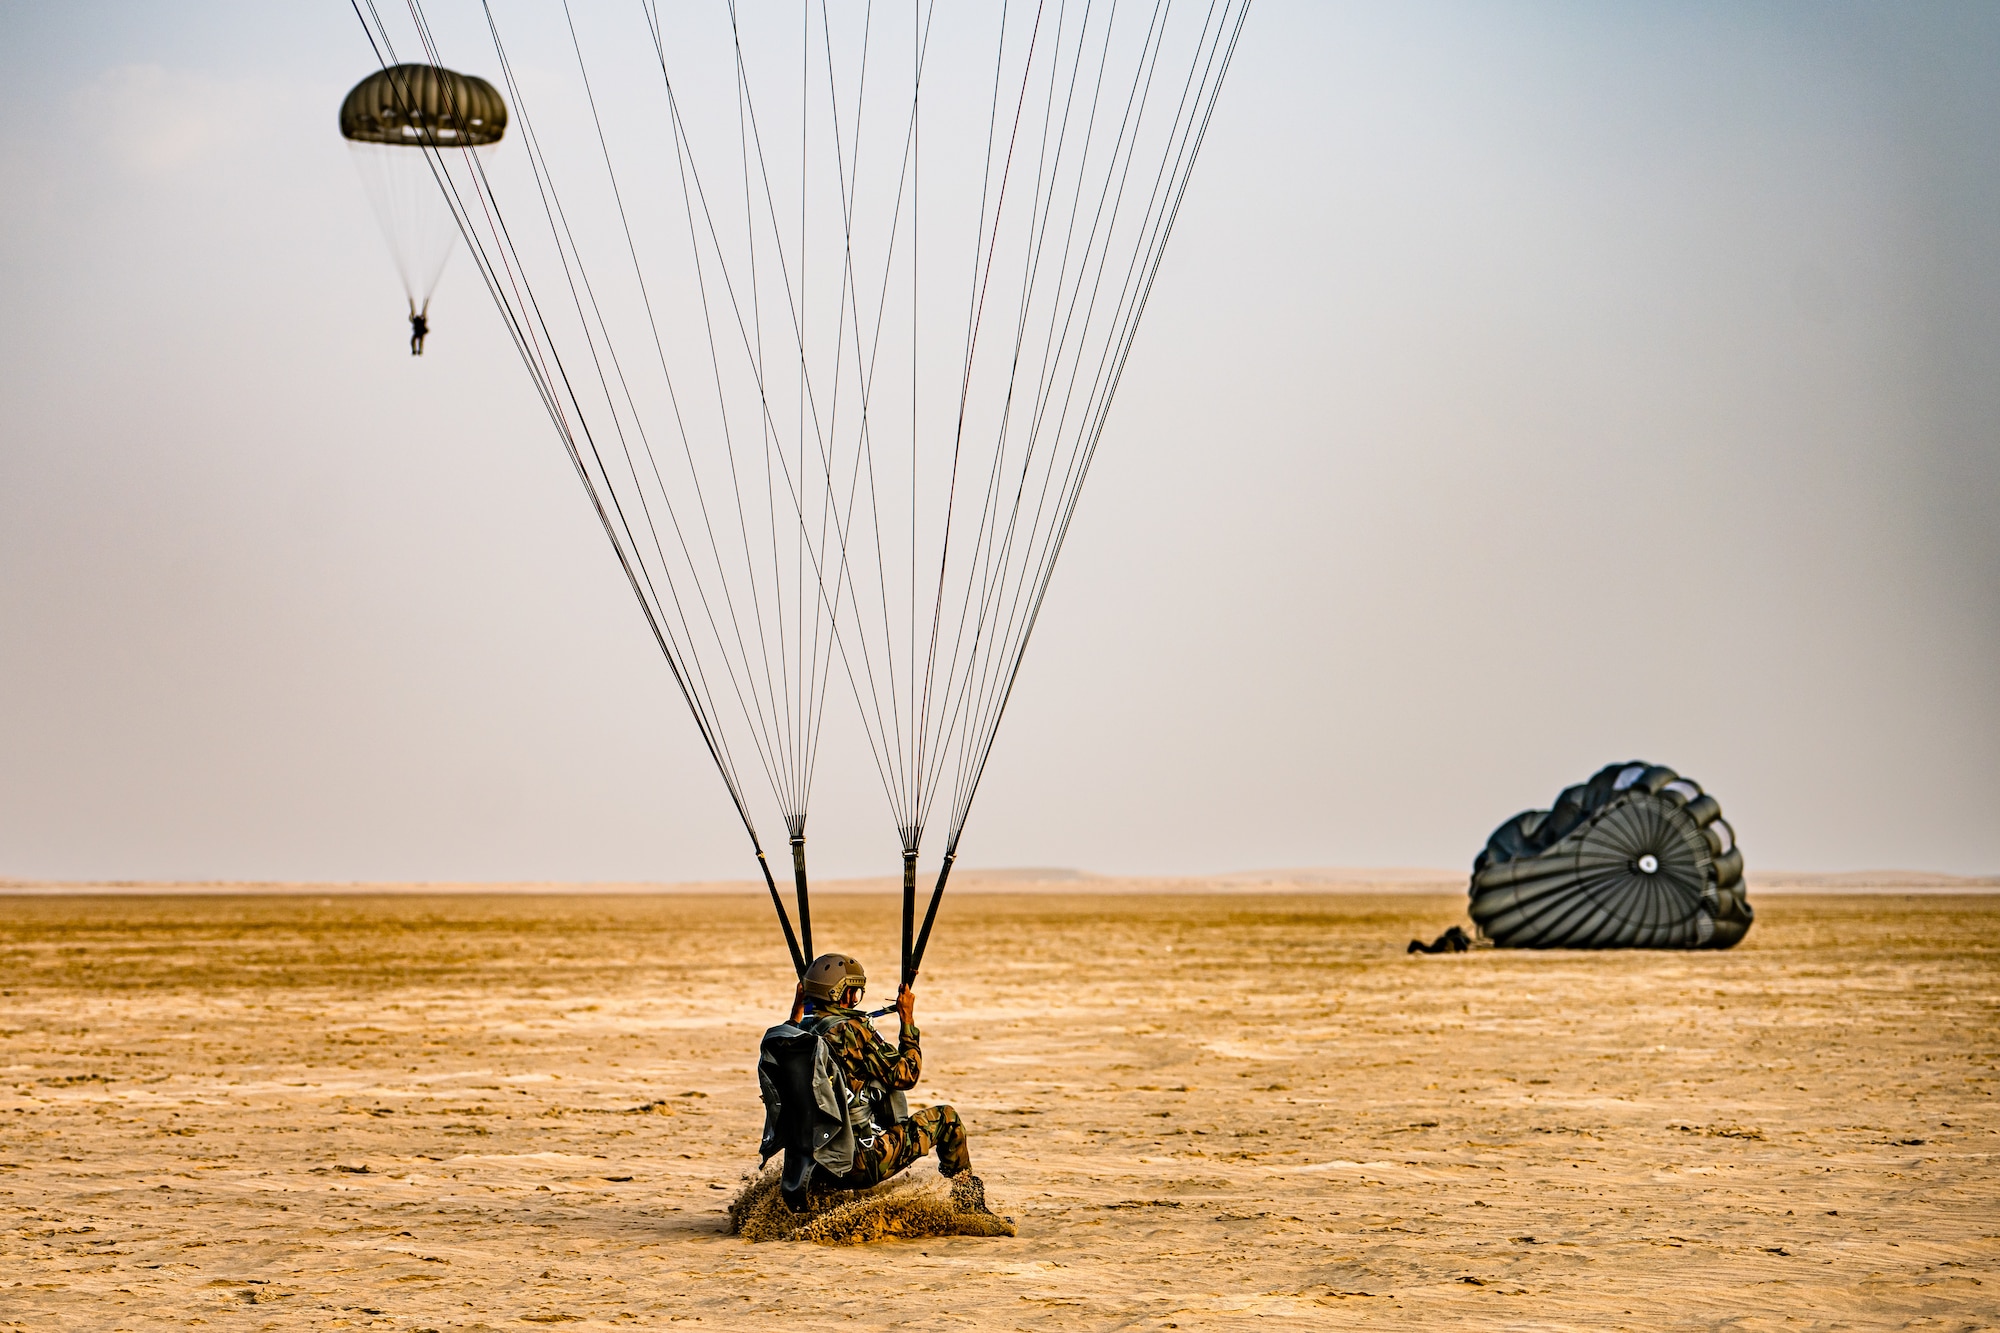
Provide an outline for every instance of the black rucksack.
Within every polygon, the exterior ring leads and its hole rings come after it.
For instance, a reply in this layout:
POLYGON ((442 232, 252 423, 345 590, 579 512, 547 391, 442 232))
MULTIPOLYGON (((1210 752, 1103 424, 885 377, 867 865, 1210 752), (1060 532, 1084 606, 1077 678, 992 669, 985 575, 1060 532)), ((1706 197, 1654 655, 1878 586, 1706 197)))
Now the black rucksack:
POLYGON ((815 1166, 817 1148, 838 1138, 847 1124, 819 1106, 815 1088, 829 1062, 823 1040, 815 1033, 788 1022, 767 1030, 760 1044, 758 1067, 760 1093, 767 1109, 759 1156, 763 1163, 782 1151, 781 1193, 785 1203, 796 1212, 802 1210, 815 1166))
POLYGON ((767 1030, 761 1042, 758 1065, 760 1093, 767 1109, 760 1151, 762 1162, 782 1152, 781 1195, 789 1208, 803 1211, 815 1170, 835 1179, 851 1174, 858 1139, 870 1139, 882 1128, 909 1118, 903 1094, 877 1086, 865 1086, 857 1092, 823 1037, 846 1018, 820 1016, 795 1024, 788 1022, 767 1030))

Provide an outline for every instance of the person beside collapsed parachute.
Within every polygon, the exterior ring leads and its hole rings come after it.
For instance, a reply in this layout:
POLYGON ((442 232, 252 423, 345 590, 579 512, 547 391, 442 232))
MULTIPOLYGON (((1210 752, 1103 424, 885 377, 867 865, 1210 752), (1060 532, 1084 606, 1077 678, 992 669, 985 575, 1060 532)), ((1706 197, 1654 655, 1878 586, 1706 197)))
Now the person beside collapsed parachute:
POLYGON ((760 1048, 759 1080, 766 1113, 760 1160, 784 1153, 781 1196, 792 1211, 805 1211, 814 1190, 865 1190, 891 1178, 935 1149, 941 1174, 950 1180, 953 1211, 989 1215, 982 1181, 972 1172, 965 1130, 955 1109, 942 1103, 909 1112, 904 1094, 921 1078, 921 1034, 914 1018, 915 994, 907 985, 899 990, 894 1010, 901 1026, 896 1047, 889 1046, 859 1007, 866 985, 865 969, 850 956, 831 953, 818 957, 802 974, 788 1021, 767 1031, 760 1048))

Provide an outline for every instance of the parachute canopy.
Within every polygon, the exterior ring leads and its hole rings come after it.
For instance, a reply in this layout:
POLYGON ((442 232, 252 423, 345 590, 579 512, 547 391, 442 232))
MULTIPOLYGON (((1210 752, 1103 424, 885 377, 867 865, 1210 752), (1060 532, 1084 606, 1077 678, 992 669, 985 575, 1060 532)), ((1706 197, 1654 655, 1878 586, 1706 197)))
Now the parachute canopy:
POLYGON ((426 307, 455 245, 460 227, 440 186, 441 149, 490 150, 506 133, 508 110, 499 93, 487 81, 429 64, 396 64, 362 79, 344 98, 338 119, 400 274, 414 314, 426 307))
POLYGON ((1745 895, 1742 854, 1715 798, 1667 767, 1635 761, 1604 767, 1587 782, 1564 789, 1550 810, 1527 810, 1496 828, 1474 864, 1470 888, 1472 917, 1482 933, 1502 947, 1567 948, 1728 948, 1742 939, 1754 917, 1745 895))
POLYGON ((479 146, 496 143, 503 137, 508 121, 507 109, 498 91, 485 80, 427 64, 401 64, 380 70, 359 82, 344 98, 340 111, 340 131, 348 141, 413 147, 434 146, 479 146))

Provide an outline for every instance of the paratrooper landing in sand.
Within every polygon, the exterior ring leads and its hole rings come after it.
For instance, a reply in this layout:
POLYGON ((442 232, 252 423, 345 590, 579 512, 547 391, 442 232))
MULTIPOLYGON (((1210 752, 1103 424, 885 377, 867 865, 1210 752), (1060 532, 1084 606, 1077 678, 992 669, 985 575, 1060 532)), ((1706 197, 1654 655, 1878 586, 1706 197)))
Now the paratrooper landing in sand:
POLYGON ((982 1182, 973 1174, 965 1130, 954 1107, 940 1104, 909 1111, 904 1094, 918 1082, 922 1068, 921 1035, 914 1017, 915 994, 908 984, 900 988, 894 1008, 900 1028, 897 1046, 889 1046, 860 1009, 867 977, 858 960, 831 952, 816 959, 801 977, 788 1021, 767 1031, 760 1048, 759 1081, 767 1112, 760 1153, 764 1161, 783 1153, 781 1194, 788 1208, 805 1212, 815 1191, 867 1190, 900 1173, 935 1149, 941 1174, 951 1181, 952 1210, 989 1216, 982 1182))

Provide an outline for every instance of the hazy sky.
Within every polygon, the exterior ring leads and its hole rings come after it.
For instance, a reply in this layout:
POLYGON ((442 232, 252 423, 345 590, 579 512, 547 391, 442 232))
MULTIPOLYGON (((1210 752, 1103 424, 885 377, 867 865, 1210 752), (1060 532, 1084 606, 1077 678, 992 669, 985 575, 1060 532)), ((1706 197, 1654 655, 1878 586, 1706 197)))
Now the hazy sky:
MULTIPOLYGON (((962 852, 965 863, 1172 872, 1292 865, 1467 865, 1494 824, 1616 759, 1664 761, 1715 791, 1756 868, 2000 870, 2000 16, 1994 5, 1257 4, 962 852)), ((341 95, 372 63, 350 8, 325 4, 5 4, 0 15, 0 876, 684 879, 748 874, 746 843, 592 517, 464 254, 444 276, 425 358, 407 356, 398 283, 333 120, 341 95)), ((811 833, 822 872, 893 872, 897 839, 872 771, 822 772, 811 833)))

